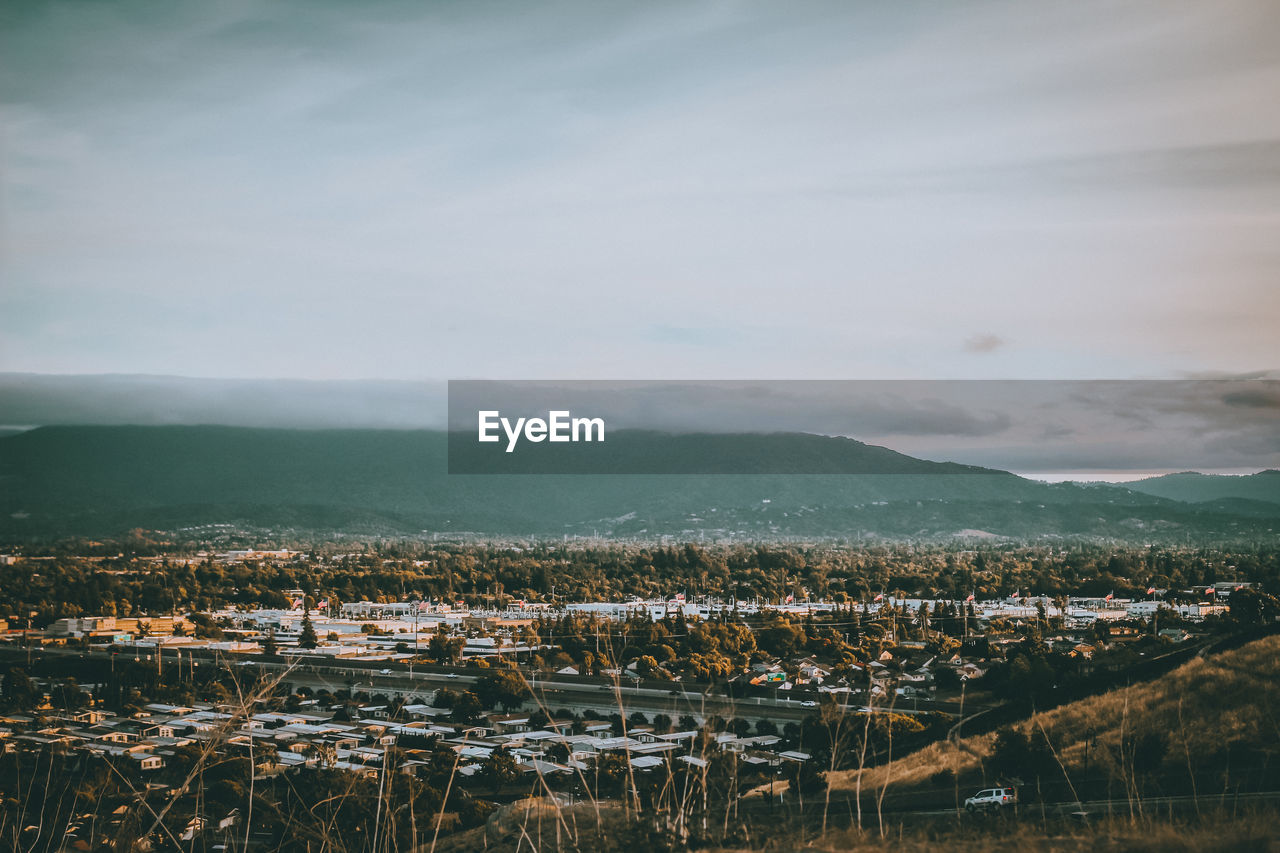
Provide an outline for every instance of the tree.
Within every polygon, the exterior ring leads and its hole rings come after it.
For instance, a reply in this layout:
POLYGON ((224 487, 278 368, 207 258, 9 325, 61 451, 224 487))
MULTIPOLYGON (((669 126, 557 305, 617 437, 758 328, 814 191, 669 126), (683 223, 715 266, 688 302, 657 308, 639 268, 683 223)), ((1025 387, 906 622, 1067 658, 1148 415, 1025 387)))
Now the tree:
POLYGON ((503 787, 517 780, 520 776, 520 771, 515 760, 506 749, 494 749, 482 764, 479 775, 488 782, 495 794, 503 787))
POLYGON ((567 763, 570 757, 570 751, 568 745, 562 742, 552 742, 547 751, 547 755, 552 761, 562 763, 567 763))
POLYGON ((812 794, 822 790, 826 787, 826 775, 818 766, 816 761, 810 760, 803 760, 794 763, 787 773, 789 790, 799 795, 812 794))
POLYGON ((1154 774, 1161 766, 1168 750, 1168 739, 1162 732, 1152 729, 1139 734, 1126 736, 1123 747, 1126 758, 1136 777, 1144 777, 1154 774))
POLYGON ((453 701, 451 718, 456 722, 469 723, 475 720, 482 709, 482 705, 476 694, 470 691, 464 691, 453 701))
POLYGON ((460 637, 451 637, 442 626, 431 638, 428 644, 428 653, 438 662, 444 664, 452 664, 460 658, 462 650, 465 644, 465 639, 460 637))
POLYGON ((67 710, 72 710, 84 707, 88 705, 90 697, 78 684, 74 678, 69 678, 55 687, 53 691, 53 700, 56 705, 67 710))
POLYGON ((1018 779, 1026 783, 1034 782, 1038 785, 1040 781, 1056 775, 1060 770, 1051 745, 1045 732, 1038 727, 1028 735, 1014 728, 1008 728, 998 732, 992 749, 991 766, 1002 777, 1008 779, 1018 779))
POLYGON ((299 639, 299 647, 305 649, 314 649, 318 644, 318 638, 309 615, 309 611, 304 611, 299 639))
POLYGON ((34 704, 35 692, 33 684, 25 672, 16 668, 11 668, 0 683, 0 690, 6 703, 11 707, 18 710, 29 710, 34 704))
POLYGON ((275 636, 274 630, 269 630, 266 635, 262 643, 262 650, 264 655, 270 656, 274 656, 278 654, 278 645, 275 636))
POLYGON ((460 694, 456 691, 446 687, 443 687, 437 690, 433 698, 432 705, 438 708, 452 708, 456 702, 460 694))
POLYGON ((510 670, 499 670, 486 676, 475 685, 475 694, 486 708, 492 708, 500 704, 503 709, 509 711, 522 705, 527 698, 531 696, 531 692, 526 682, 517 672, 510 670))
POLYGON ((929 654, 940 659, 946 659, 960 649, 961 643, 957 640, 944 634, 938 633, 932 635, 926 645, 926 649, 929 654))
POLYGON ((1229 611, 1232 618, 1245 625, 1259 625, 1274 622, 1280 617, 1280 601, 1275 596, 1253 589, 1241 589, 1232 593, 1228 600, 1229 611))

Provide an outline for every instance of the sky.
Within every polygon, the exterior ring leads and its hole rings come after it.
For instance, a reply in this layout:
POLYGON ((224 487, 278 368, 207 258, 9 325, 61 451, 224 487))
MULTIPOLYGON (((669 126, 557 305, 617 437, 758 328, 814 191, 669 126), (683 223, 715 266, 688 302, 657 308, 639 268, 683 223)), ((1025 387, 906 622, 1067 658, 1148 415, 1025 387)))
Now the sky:
POLYGON ((491 378, 1157 378, 1266 370, 1280 366, 1280 108, 1280 5, 1257 2, 855 3, 121 2, 5 3, 0 23, 0 369, 11 372, 327 380, 491 378))

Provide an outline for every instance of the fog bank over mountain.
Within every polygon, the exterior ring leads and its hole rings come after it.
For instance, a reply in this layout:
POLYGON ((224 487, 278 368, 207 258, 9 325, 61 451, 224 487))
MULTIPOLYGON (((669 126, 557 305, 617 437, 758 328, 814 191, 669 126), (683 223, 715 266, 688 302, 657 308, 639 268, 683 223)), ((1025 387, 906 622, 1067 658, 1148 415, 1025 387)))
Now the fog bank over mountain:
POLYGON ((301 429, 474 429, 476 411, 497 408, 510 415, 539 416, 554 408, 606 419, 610 430, 636 429, 678 433, 803 433, 854 438, 924 459, 956 462, 1030 474, 1088 472, 1080 479, 1120 479, 1134 471, 1248 472, 1280 467, 1280 381, 1268 373, 1229 378, 1141 381, 650 381, 464 382, 372 380, 207 379, 146 375, 51 375, 0 373, 0 428, 52 425, 206 425, 301 429))
POLYGON ((237 379, 214 379, 151 375, 55 375, 0 373, 0 420, 5 426, 74 425, 214 425, 289 428, 366 428, 399 429, 444 428, 446 383, 385 380, 341 381, 237 379))

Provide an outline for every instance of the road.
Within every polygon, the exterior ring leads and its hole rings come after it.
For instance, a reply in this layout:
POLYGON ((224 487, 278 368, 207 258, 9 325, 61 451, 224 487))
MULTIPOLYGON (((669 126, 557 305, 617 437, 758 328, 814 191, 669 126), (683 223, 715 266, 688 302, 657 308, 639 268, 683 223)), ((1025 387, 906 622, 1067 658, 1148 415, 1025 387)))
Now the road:
MULTIPOLYGON (((1189 795, 1143 797, 1140 802, 1123 799, 1094 800, 1090 801, 1070 800, 1048 803, 1023 803, 1014 808, 1024 815, 1032 813, 1038 817, 1042 812, 1050 816, 1069 816, 1083 819, 1144 814, 1167 813, 1187 808, 1229 806, 1254 802, 1280 801, 1280 791, 1195 796, 1189 795)), ((894 815, 945 816, 958 814, 956 808, 945 809, 893 810, 894 815)))
MULTIPOLYGON (((1251 804, 1280 802, 1280 791, 1144 797, 1141 801, 1124 799, 1079 800, 1070 799, 1047 802, 1027 802, 992 813, 979 811, 969 815, 962 806, 964 797, 976 793, 976 789, 961 791, 955 805, 943 807, 912 807, 909 795, 891 794, 884 803, 883 814, 897 824, 926 823, 948 818, 975 821, 986 821, 1034 817, 1068 818, 1085 822, 1111 817, 1127 818, 1131 815, 1162 816, 1219 808, 1235 808, 1251 804)), ((754 815, 775 815, 779 809, 791 817, 816 827, 821 824, 824 805, 822 798, 808 798, 802 803, 780 782, 771 798, 766 791, 746 796, 739 801, 742 812, 754 815)), ((842 790, 834 793, 826 809, 830 815, 850 815, 854 813, 851 792, 842 790)), ((864 792, 862 802, 864 821, 876 821, 876 791, 864 792)))
MULTIPOLYGON (((593 711, 602 714, 622 713, 624 717, 639 711, 650 717, 661 712, 675 720, 686 715, 694 717, 700 724, 709 716, 717 715, 727 719, 738 717, 754 722, 762 718, 776 722, 799 721, 816 712, 816 706, 793 700, 764 698, 735 699, 698 692, 687 692, 676 682, 668 690, 627 684, 590 684, 533 676, 527 681, 535 699, 525 704, 527 711, 540 707, 552 716, 562 708, 576 712, 593 711)), ((295 688, 301 686, 333 692, 339 689, 398 697, 418 697, 427 701, 441 688, 467 690, 483 677, 483 672, 465 668, 450 673, 391 671, 386 673, 331 664, 288 664, 255 661, 244 665, 272 672, 288 671, 283 683, 295 688)))
MULTIPOLYGON (((628 716, 639 711, 649 717, 663 713, 675 720, 688 715, 700 724, 713 714, 726 719, 741 718, 753 723, 765 719, 776 723, 797 722, 818 711, 816 699, 779 696, 734 698, 711 693, 708 686, 677 682, 635 682, 628 678, 615 682, 601 677, 526 674, 535 700, 525 704, 526 711, 541 707, 550 715, 562 709, 628 716)), ((220 666, 281 675, 285 688, 361 692, 430 702, 438 689, 469 690, 487 671, 470 667, 405 667, 401 663, 379 668, 379 663, 348 664, 334 660, 315 658, 267 660, 260 656, 226 656, 202 650, 164 650, 158 665, 170 672, 180 666, 220 666)), ((155 661, 155 648, 124 649, 116 655, 106 651, 47 647, 34 654, 100 659, 105 663, 115 657, 146 663, 155 661)), ((947 708, 944 703, 920 702, 924 707, 894 707, 894 713, 912 714, 947 708)), ((857 705, 841 705, 846 713, 862 713, 888 710, 857 705)), ((27 657, 28 650, 10 648, 6 652, 27 657)))

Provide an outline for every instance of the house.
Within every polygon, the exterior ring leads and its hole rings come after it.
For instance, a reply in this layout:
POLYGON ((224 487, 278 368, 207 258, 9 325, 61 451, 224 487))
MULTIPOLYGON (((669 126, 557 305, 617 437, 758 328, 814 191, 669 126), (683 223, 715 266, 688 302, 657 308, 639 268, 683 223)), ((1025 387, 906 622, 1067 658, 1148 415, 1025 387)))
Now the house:
POLYGON ((445 708, 438 708, 430 705, 422 704, 407 704, 400 709, 411 719, 432 720, 439 717, 448 716, 452 710, 445 708))
POLYGON ((531 758, 520 763, 520 770, 525 773, 535 773, 541 776, 545 776, 561 774, 567 774, 573 772, 570 767, 538 758, 531 758))
POLYGON ((528 714, 510 714, 506 715, 493 715, 488 718, 491 727, 496 734, 507 734, 525 732, 529 730, 530 718, 528 714))
POLYGON ((633 769, 644 771, 651 770, 664 765, 665 763, 661 757, 650 755, 641 755, 630 759, 630 764, 633 769))
POLYGON ((688 731, 676 732, 658 735, 656 739, 667 742, 681 742, 688 741, 692 743, 699 733, 695 730, 688 731))
POLYGON ((119 744, 135 742, 137 738, 136 734, 127 730, 119 729, 113 725, 101 724, 90 727, 84 732, 85 738, 105 743, 112 743, 119 744))
POLYGON ((572 730, 573 724, 573 720, 550 720, 542 727, 548 731, 555 732, 559 734, 569 734, 572 730))
POLYGON ((629 754, 636 755, 655 755, 678 751, 683 748, 678 743, 658 742, 631 744, 625 749, 629 754))
POLYGON ((804 664, 799 667, 796 683, 811 683, 820 684, 831 674, 829 670, 815 664, 804 664))
POLYGON ((106 719, 109 715, 104 711, 96 709, 85 709, 71 714, 69 718, 76 722, 92 725, 99 723, 106 719))
POLYGON ((193 841, 198 834, 203 831, 206 825, 206 821, 203 817, 195 816, 190 819, 183 829, 178 838, 182 841, 193 841))
POLYGON ((758 752, 750 752, 742 754, 739 758, 746 764, 759 767, 776 767, 780 765, 781 761, 775 753, 764 751, 758 752))
POLYGON ((136 727, 131 727, 137 732, 139 739, 162 738, 174 738, 176 731, 171 721, 140 721, 136 727))

